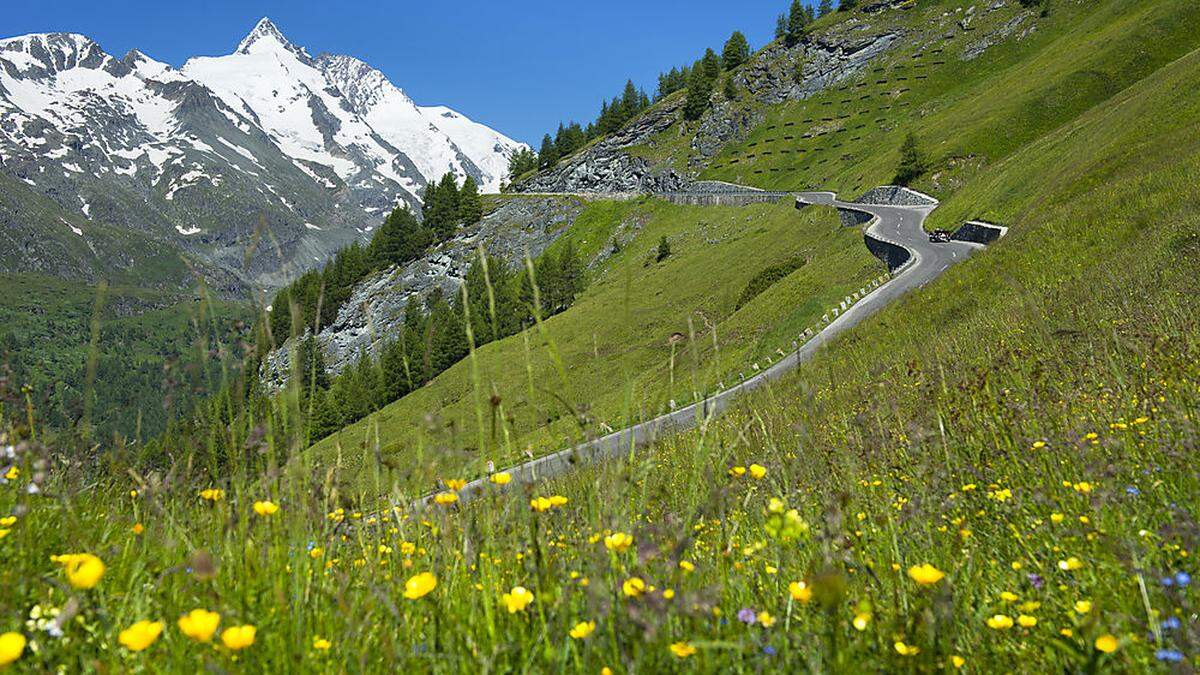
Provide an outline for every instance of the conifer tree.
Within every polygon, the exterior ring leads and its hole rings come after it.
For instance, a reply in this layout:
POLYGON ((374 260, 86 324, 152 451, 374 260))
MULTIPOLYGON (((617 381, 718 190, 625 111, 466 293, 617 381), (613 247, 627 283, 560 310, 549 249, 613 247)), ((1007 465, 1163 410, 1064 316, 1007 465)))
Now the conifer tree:
POLYGON ((744 35, 739 31, 735 31, 725 44, 722 55, 722 66, 727 71, 735 69, 750 59, 750 47, 748 42, 744 35))
POLYGON ((774 34, 775 40, 780 40, 785 38, 787 34, 788 24, 788 18, 786 14, 781 14, 777 17, 774 34))
POLYGON ((479 221, 483 214, 483 207, 476 180, 471 176, 467 176, 458 195, 458 208, 459 222, 465 225, 470 225, 479 221))
POLYGON ((704 67, 694 67, 688 82, 687 97, 683 109, 684 118, 688 120, 698 120, 708 108, 712 92, 712 83, 705 75, 704 67))
POLYGON ((793 0, 790 8, 787 25, 787 30, 785 40, 785 44, 790 47, 798 44, 803 37, 808 20, 808 15, 800 0, 793 0))
POLYGON ((708 80, 710 89, 719 79, 721 72, 721 63, 720 59, 710 47, 700 61, 704 76, 708 80))
POLYGON ((833 10, 832 0, 821 0, 819 5, 818 14, 819 16, 823 17, 831 13, 833 10))
POLYGON ((901 156, 898 164, 897 171, 894 181, 897 185, 906 186, 908 185, 927 170, 926 160, 920 148, 916 136, 910 131, 902 144, 900 152, 901 156))
POLYGON ((554 145, 553 140, 549 134, 546 134, 543 139, 540 150, 538 154, 539 166, 543 169, 548 168, 556 163, 558 159, 557 151, 554 145))

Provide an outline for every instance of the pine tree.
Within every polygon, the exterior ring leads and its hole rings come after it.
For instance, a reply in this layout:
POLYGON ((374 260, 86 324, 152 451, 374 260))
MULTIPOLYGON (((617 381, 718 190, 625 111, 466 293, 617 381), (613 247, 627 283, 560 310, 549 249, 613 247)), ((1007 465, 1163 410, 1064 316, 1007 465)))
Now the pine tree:
POLYGON ((700 61, 704 75, 704 77, 708 80, 710 89, 719 79, 721 72, 721 63, 720 59, 710 47, 700 61))
POLYGON ((638 90, 631 80, 627 80, 621 99, 622 124, 632 118, 640 112, 640 103, 641 99, 638 90))
POLYGON ((819 6, 818 11, 818 15, 823 17, 831 13, 833 10, 832 0, 821 0, 819 6))
POLYGON ((540 168, 545 169, 554 165, 558 159, 557 151, 554 145, 553 140, 549 134, 546 134, 543 139, 540 150, 538 154, 539 164, 540 168))
POLYGON ((538 166, 538 157, 531 149, 525 148, 520 148, 514 153, 510 159, 508 173, 510 181, 514 181, 529 172, 535 170, 538 166))
POLYGON ((786 14, 781 14, 777 17, 774 35, 776 40, 780 40, 786 37, 788 30, 788 18, 786 14))
POLYGON ((856 8, 858 4, 858 0, 840 0, 838 11, 850 11, 856 8))
POLYGON ((667 238, 664 234, 661 239, 656 252, 656 262, 660 262, 671 255, 671 249, 667 238))
POLYGON ((736 84, 732 72, 724 78, 723 92, 726 100, 732 101, 737 98, 738 92, 736 84))
POLYGON ((750 57, 750 47, 748 42, 744 35, 739 31, 735 31, 725 44, 722 55, 722 66, 727 71, 735 69, 747 61, 750 57))
MULTIPOLYGON (((394 209, 372 239, 367 256, 375 268, 383 268, 396 264, 404 264, 418 258, 433 241, 433 233, 426 227, 422 226, 405 205, 394 209)), ((436 218, 441 206, 427 206, 427 222, 431 214, 436 218)), ((356 267, 351 253, 344 264, 348 267, 356 267)), ((342 257, 340 253, 334 264, 336 268, 342 257)))
POLYGON ((459 201, 457 183, 453 173, 447 172, 439 182, 433 192, 435 199, 432 205, 426 205, 425 220, 426 227, 430 228, 439 242, 450 238, 454 233, 459 220, 459 201))
POLYGON ((908 185, 927 170, 926 160, 920 148, 916 136, 909 131, 901 147, 900 157, 894 182, 898 185, 904 186, 908 185))
POLYGON ((705 76, 704 69, 700 67, 692 68, 691 76, 688 82, 687 97, 683 109, 684 118, 688 120, 699 120, 707 109, 709 105, 712 92, 712 82, 705 76))
POLYGON ((483 207, 477 184, 473 177, 467 176, 458 195, 458 203, 459 221, 465 225, 475 224, 483 217, 483 207))
POLYGON ((790 8, 787 25, 787 30, 785 38, 785 44, 790 47, 798 44, 803 37, 808 20, 808 15, 800 0, 793 0, 790 8))

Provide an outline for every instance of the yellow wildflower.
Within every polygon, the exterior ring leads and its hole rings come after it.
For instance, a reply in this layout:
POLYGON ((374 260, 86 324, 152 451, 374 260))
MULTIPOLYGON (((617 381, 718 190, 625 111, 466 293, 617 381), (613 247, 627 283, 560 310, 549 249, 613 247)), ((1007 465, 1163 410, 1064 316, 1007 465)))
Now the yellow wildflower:
POLYGON ((1023 614, 1018 616, 1017 623, 1021 626, 1026 628, 1030 628, 1036 626, 1037 622, 1037 618, 1033 616, 1023 614))
POLYGON ((620 532, 616 532, 604 538, 604 544, 607 549, 616 553, 622 553, 628 550, 633 542, 633 537, 628 534, 620 532))
POLYGON ((58 556, 52 556, 53 561, 62 564, 69 582, 73 587, 83 590, 91 589, 97 585, 106 571, 106 567, 102 560, 93 554, 66 554, 58 556))
POLYGON ((908 574, 911 579, 921 585, 929 585, 936 584, 944 578, 945 574, 930 564, 926 563, 921 565, 913 566, 908 569, 908 574))
POLYGON ((202 609, 195 609, 183 615, 178 619, 177 624, 181 632, 186 636, 198 642, 209 642, 215 633, 220 621, 220 614, 202 609))
POLYGON ((865 630, 868 626, 872 617, 871 612, 858 612, 852 622, 853 627, 860 632, 865 630))
POLYGON ((987 619, 986 623, 989 628, 1000 630, 1005 630, 1010 628, 1015 624, 1012 618, 1006 615, 997 614, 987 619))
POLYGON ((789 584, 788 589, 793 600, 807 604, 812 598, 813 592, 811 587, 804 581, 794 581, 789 584))
POLYGON ((458 495, 452 492, 441 492, 434 496, 434 502, 439 505, 445 506, 453 504, 459 501, 458 495))
POLYGON ((758 464, 751 464, 748 469, 748 471, 751 477, 756 480, 761 480, 766 476, 767 472, 766 468, 758 464))
POLYGON ((437 586, 437 579, 431 572, 423 572, 409 578, 406 582, 405 589, 403 593, 404 597, 410 600, 416 600, 423 597, 432 591, 437 586))
POLYGON ((906 656, 912 656, 917 655, 920 651, 919 647, 912 645, 908 645, 902 641, 896 641, 894 644, 894 648, 899 655, 906 656))
POLYGON ((523 611, 534 601, 534 594, 523 586, 514 586, 509 593, 504 593, 501 598, 503 603, 510 614, 523 611))
POLYGON ((221 635, 222 642, 227 648, 235 651, 247 648, 254 644, 256 636, 256 627, 248 624, 246 625, 236 626, 225 629, 221 635))
POLYGON ((505 485, 511 482, 512 476, 507 472, 498 472, 491 475, 489 481, 496 485, 505 485))
POLYGON ((254 502, 253 509, 256 514, 262 517, 267 517, 277 513, 280 507, 275 503, 268 500, 254 502))
POLYGON ((569 632, 570 637, 574 639, 581 640, 586 638, 592 634, 596 626, 595 622, 589 621, 584 621, 576 624, 569 632))
POLYGON ((646 584, 640 577, 631 577, 623 582, 622 589, 625 596, 635 598, 639 597, 646 591, 646 584))
POLYGON ((1095 639, 1094 645, 1096 649, 1104 653, 1111 653, 1117 651, 1119 644, 1117 638, 1111 634, 1105 634, 1095 639))
POLYGON ((27 641, 23 634, 15 632, 7 632, 0 635, 0 668, 4 667, 20 658, 25 648, 27 641))
POLYGON ((1074 611, 1079 614, 1086 614, 1092 611, 1093 603, 1089 600, 1079 600, 1074 603, 1074 611))
POLYGON ((687 658, 693 655, 697 652, 696 648, 690 644, 685 642, 676 642, 670 645, 670 650, 675 657, 682 659, 687 658))
POLYGON ((466 487, 467 481, 464 479, 448 479, 444 480, 445 486, 450 490, 456 492, 460 491, 466 487))
POLYGON ((154 621, 142 620, 121 631, 118 636, 119 643, 131 651, 139 652, 144 650, 154 643, 158 638, 165 626, 162 621, 154 621))
POLYGON ((328 640, 320 637, 314 637, 312 645, 314 650, 321 651, 328 651, 332 647, 332 643, 328 640))

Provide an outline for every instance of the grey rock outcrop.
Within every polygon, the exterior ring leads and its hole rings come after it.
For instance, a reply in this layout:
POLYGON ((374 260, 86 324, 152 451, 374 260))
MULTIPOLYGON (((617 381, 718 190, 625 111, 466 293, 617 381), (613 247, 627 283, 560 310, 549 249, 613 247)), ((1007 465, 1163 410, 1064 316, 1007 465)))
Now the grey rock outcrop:
MULTIPOLYGON (((536 258, 572 225, 585 206, 581 199, 564 197, 516 197, 505 199, 502 205, 475 225, 465 228, 454 238, 407 265, 393 267, 368 277, 356 286, 349 300, 342 306, 334 322, 315 336, 329 373, 335 375, 354 362, 363 351, 374 356, 381 346, 395 337, 404 320, 405 309, 411 296, 422 301, 437 289, 451 298, 457 292, 480 246, 510 265, 522 265, 525 257, 536 258)), ((264 381, 277 388, 286 381, 290 371, 290 344, 269 354, 264 366, 264 381)))

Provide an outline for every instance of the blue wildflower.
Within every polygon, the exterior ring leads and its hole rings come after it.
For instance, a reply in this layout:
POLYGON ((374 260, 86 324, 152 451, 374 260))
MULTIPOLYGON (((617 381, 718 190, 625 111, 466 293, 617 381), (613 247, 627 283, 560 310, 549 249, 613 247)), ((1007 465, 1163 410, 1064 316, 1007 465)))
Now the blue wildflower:
POLYGON ((1179 662, 1183 660, 1183 654, 1177 650, 1167 649, 1160 649, 1155 652, 1155 656, 1159 661, 1168 662, 1179 662))
POLYGON ((1167 630, 1175 630, 1181 628, 1181 620, 1177 617, 1171 616, 1161 622, 1162 629, 1167 630))

